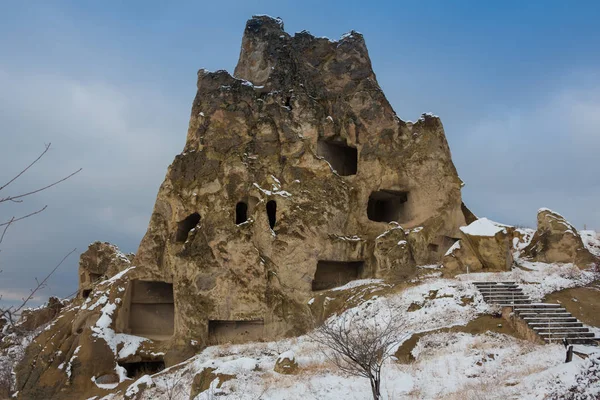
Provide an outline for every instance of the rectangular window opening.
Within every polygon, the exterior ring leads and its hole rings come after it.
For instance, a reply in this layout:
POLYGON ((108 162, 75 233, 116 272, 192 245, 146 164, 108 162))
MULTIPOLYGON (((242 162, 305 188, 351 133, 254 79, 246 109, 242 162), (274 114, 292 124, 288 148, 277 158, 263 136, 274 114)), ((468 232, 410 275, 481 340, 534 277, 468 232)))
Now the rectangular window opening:
POLYGON ((357 173, 358 153, 356 147, 351 147, 342 142, 334 142, 329 140, 319 139, 317 143, 317 155, 324 158, 339 175, 344 176, 354 175, 357 173))
POLYGON ((129 317, 129 331, 131 334, 145 337, 157 340, 162 340, 170 338, 174 332, 174 308, 173 285, 169 283, 157 281, 146 281, 136 280, 132 282, 131 299, 129 317))
POLYGON ((363 271, 364 265, 364 261, 334 261, 318 260, 316 272, 312 284, 312 290, 314 291, 325 290, 345 285, 347 283, 353 280, 359 279, 363 271))
POLYGON ((367 215, 370 220, 378 222, 396 222, 401 223, 411 220, 406 205, 408 200, 409 192, 405 191, 385 190, 380 190, 371 193, 367 207, 367 215))
POLYGON ((213 345, 229 343, 240 343, 252 341, 260 341, 264 339, 264 320, 210 320, 208 325, 209 343, 213 345))

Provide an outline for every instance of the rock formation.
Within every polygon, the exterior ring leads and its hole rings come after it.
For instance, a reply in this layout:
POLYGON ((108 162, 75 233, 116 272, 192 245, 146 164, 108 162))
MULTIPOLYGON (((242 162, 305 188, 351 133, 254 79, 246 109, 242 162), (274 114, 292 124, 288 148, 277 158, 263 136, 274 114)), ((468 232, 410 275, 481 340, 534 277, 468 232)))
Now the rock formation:
POLYGON ((513 248, 512 244, 515 228, 497 223, 482 217, 465 227, 460 227, 461 235, 461 240, 451 247, 444 256, 442 261, 444 266, 451 271, 462 273, 470 271, 471 272, 509 271, 512 267, 513 261, 513 248))
POLYGON ((79 292, 84 298, 88 297, 95 284, 109 277, 111 277, 131 266, 131 262, 133 255, 128 256, 119 251, 117 247, 109 243, 95 242, 89 246, 87 251, 81 254, 79 265, 79 292))
POLYGON ((595 261, 596 259, 584 245, 582 240, 576 229, 561 215, 546 208, 543 208, 538 211, 537 218, 537 229, 530 243, 523 251, 524 256, 528 257, 536 261, 551 263, 573 263, 580 266, 585 266, 590 263, 595 261))
MULTIPOLYGON (((63 310, 61 317, 28 348, 26 357, 18 372, 19 393, 26 398, 49 398, 76 393, 94 394, 99 385, 120 384, 126 375, 133 376, 141 369, 157 370, 186 359, 209 344, 269 339, 299 334, 309 329, 311 318, 308 302, 314 291, 331 288, 359 278, 384 278, 401 282, 414 274, 417 265, 436 263, 461 236, 459 228, 475 218, 461 201, 461 186, 439 118, 425 113, 416 123, 399 120, 378 85, 362 34, 352 32, 335 41, 301 32, 291 36, 283 30, 282 20, 258 15, 247 22, 236 73, 199 71, 185 149, 173 161, 159 190, 149 227, 132 262, 109 245, 94 244, 81 259, 81 297, 63 310)), ((474 251, 487 245, 473 242, 474 251)))

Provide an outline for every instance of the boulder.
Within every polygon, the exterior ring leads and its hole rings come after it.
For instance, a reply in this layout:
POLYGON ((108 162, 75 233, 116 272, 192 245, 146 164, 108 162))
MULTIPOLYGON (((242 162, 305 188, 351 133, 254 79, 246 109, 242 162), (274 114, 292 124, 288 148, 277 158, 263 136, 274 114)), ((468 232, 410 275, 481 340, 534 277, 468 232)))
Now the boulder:
POLYGON ((470 271, 471 272, 480 270, 485 271, 510 271, 513 263, 512 246, 513 233, 514 228, 509 226, 497 223, 485 218, 481 218, 466 226, 460 228, 462 238, 450 248, 444 256, 442 263, 449 271, 464 272, 470 271))
POLYGON ((548 263, 573 263, 579 266, 586 267, 591 263, 597 260, 595 256, 586 248, 577 230, 564 217, 557 213, 546 208, 543 208, 538 211, 537 218, 537 229, 530 243, 523 250, 522 255, 536 261, 548 263))
POLYGON ((281 354, 278 358, 274 367, 274 371, 281 374, 294 375, 298 373, 299 368, 298 364, 295 359, 295 355, 292 351, 288 351, 281 354))

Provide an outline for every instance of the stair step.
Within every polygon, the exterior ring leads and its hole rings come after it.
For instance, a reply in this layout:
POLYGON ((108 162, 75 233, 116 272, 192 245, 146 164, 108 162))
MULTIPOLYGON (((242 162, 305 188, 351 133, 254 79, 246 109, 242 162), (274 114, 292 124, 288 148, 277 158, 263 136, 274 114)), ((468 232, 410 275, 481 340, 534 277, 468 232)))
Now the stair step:
POLYGON ((518 316, 526 320, 530 318, 542 318, 546 319, 565 318, 576 318, 572 315, 568 313, 563 314, 562 313, 558 313, 554 314, 521 314, 518 316))
POLYGON ((534 330, 538 333, 542 333, 563 332, 589 332, 589 328, 581 327, 574 327, 569 326, 565 327, 533 327, 534 330))
MULTIPOLYGON (((581 344, 598 345, 600 341, 600 337, 583 337, 579 338, 568 338, 569 345, 570 344, 581 344)), ((548 341, 547 339, 544 340, 548 341)))
POLYGON ((530 303, 530 300, 522 299, 514 299, 514 301, 511 299, 490 299, 485 301, 492 304, 500 304, 508 306, 513 306, 526 305, 530 303))
POLYGON ((577 318, 572 317, 556 318, 540 318, 528 317, 522 319, 529 323, 530 322, 544 323, 551 322, 578 322, 577 318))
POLYGON ((560 304, 556 304, 540 303, 531 303, 527 308, 543 309, 562 308, 563 308, 560 304))
POLYGON ((560 332, 558 333, 539 333, 537 334, 545 339, 548 338, 592 338, 596 335, 592 332, 560 332))
POLYGON ((488 285, 474 285, 479 289, 499 289, 514 288, 518 288, 518 285, 514 284, 492 284, 488 285))
POLYGON ((526 308, 516 307, 515 311, 521 315, 521 314, 530 313, 552 313, 550 314, 564 313, 568 311, 564 308, 552 308, 538 309, 526 308))
POLYGON ((510 284, 516 284, 516 282, 512 281, 492 282, 494 281, 480 281, 476 282, 471 282, 475 285, 487 285, 510 284))
POLYGON ((583 323, 579 322, 534 322, 536 323, 531 323, 527 324, 532 328, 541 327, 555 327, 553 326, 560 327, 583 327, 583 323))

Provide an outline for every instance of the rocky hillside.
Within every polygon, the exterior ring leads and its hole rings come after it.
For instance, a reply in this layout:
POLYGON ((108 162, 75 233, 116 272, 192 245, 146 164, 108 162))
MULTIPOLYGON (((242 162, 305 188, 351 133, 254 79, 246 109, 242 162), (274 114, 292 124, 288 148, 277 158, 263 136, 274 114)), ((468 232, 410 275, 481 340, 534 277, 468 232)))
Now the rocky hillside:
POLYGON ((579 232, 562 216, 545 208, 539 211, 537 229, 520 229, 477 217, 462 203, 460 178, 454 166, 440 118, 426 113, 414 123, 398 118, 376 81, 363 35, 353 31, 336 40, 316 37, 305 31, 289 36, 280 19, 256 15, 246 23, 236 73, 199 71, 185 148, 173 161, 160 188, 146 234, 136 254, 124 255, 114 244, 94 242, 80 258, 78 295, 70 301, 54 301, 39 310, 31 310, 18 326, 3 326, 1 353, 6 394, 23 399, 247 399, 366 399, 371 395, 368 380, 348 376, 328 362, 327 351, 310 338, 315 327, 353 316, 369 326, 395 320, 399 325, 392 358, 384 365, 384 398, 489 398, 485 391, 493 384, 499 397, 552 398, 573 390, 574 381, 597 382, 598 376, 583 370, 598 363, 594 348, 578 349, 590 357, 564 365, 564 349, 558 344, 540 345, 523 336, 511 318, 501 319, 501 310, 486 303, 472 281, 516 281, 534 302, 559 289, 592 286, 598 278, 600 242, 595 232, 579 232))

